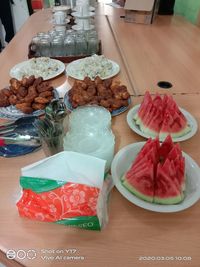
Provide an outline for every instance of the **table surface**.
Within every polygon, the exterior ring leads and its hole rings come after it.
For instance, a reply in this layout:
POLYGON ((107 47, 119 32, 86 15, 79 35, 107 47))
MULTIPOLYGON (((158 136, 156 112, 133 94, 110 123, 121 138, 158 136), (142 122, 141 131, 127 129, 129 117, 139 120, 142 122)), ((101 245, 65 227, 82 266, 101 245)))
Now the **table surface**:
POLYGON ((165 93, 166 91, 170 91, 173 93, 199 93, 200 77, 199 73, 200 51, 200 28, 186 21, 184 18, 176 16, 158 16, 152 25, 147 25, 127 23, 119 16, 122 15, 122 10, 112 12, 107 6, 106 11, 109 23, 127 68, 136 95, 143 95, 147 89, 153 92, 165 93), (167 90, 165 89, 160 89, 157 85, 159 81, 166 81, 172 83, 172 88, 167 90))
MULTIPOLYGON (((19 217, 15 204, 20 195, 19 180, 20 168, 46 157, 42 150, 28 155, 9 159, 0 157, 0 198, 1 202, 0 209, 0 259, 9 266, 46 267, 56 266, 60 267, 67 266, 85 266, 89 267, 98 266, 112 267, 147 266, 161 266, 160 261, 147 260, 147 256, 162 257, 171 257, 162 262, 163 266, 169 266, 169 260, 172 267, 185 266, 199 267, 200 237, 199 233, 200 223, 200 202, 186 210, 178 213, 165 214, 151 212, 138 207, 128 202, 115 188, 112 192, 109 204, 109 223, 103 231, 99 232, 68 228, 61 225, 33 221, 19 217), (8 249, 17 250, 22 249, 26 251, 33 249, 37 251, 37 257, 33 260, 26 259, 14 261, 6 260, 5 254, 8 249), (83 256, 85 260, 73 261, 52 261, 50 257, 59 255, 66 256, 83 256), (74 255, 69 252, 71 248, 77 250, 74 255)), ((96 17, 97 25, 103 45, 103 50, 106 56, 118 62, 121 68, 118 78, 128 85, 132 98, 132 105, 140 103, 144 99, 136 94, 143 94, 146 87, 152 88, 154 79, 161 78, 161 74, 167 73, 171 75, 176 72, 173 77, 177 84, 174 97, 179 106, 190 112, 200 124, 200 113, 199 109, 200 97, 197 85, 196 91, 184 91, 185 85, 180 92, 186 94, 178 94, 182 84, 188 84, 190 79, 196 84, 198 83, 197 65, 191 63, 190 71, 195 79, 186 77, 183 83, 182 69, 188 68, 187 59, 185 63, 181 50, 174 60, 170 56, 171 67, 168 66, 158 74, 160 69, 148 70, 145 74, 146 81, 142 81, 144 61, 144 53, 149 60, 147 66, 155 56, 158 61, 155 51, 154 43, 146 45, 143 52, 132 41, 131 33, 135 28, 135 24, 126 24, 117 17, 121 11, 106 7, 100 9, 96 17), (130 64, 133 55, 137 56, 137 62, 130 64), (124 38, 120 38, 117 28, 122 30, 121 35, 124 38), (130 53, 130 62, 126 57, 130 53), (117 45, 116 37, 120 39, 117 45), (130 81, 132 71, 134 75, 130 81), (103 16, 105 11, 108 17, 103 16), (134 70, 136 64, 137 71, 134 70), (138 85, 132 88, 134 84, 138 85)), ((49 29, 50 11, 44 11, 33 14, 0 56, 1 74, 0 87, 5 86, 9 79, 9 69, 15 64, 27 58, 27 48, 32 36, 37 32, 49 29)), ((178 44, 186 37, 178 34, 183 29, 188 35, 187 45, 191 49, 190 53, 191 57, 190 62, 197 60, 197 45, 190 45, 190 40, 199 40, 196 35, 197 31, 189 24, 175 17, 169 22, 169 17, 157 19, 155 26, 137 26, 137 36, 140 36, 139 43, 148 38, 152 32, 158 37, 163 34, 158 24, 165 25, 165 30, 169 33, 173 30, 171 25, 180 25, 176 29, 180 41, 177 36, 174 41, 178 44)), ((126 112, 112 119, 112 128, 116 138, 116 151, 128 144, 146 140, 133 132, 126 123, 126 112)), ((181 143, 181 148, 200 165, 200 133, 198 129, 197 134, 191 139, 181 143)), ((60 85, 66 81, 66 76, 62 75, 52 81, 55 86, 60 85)), ((162 42, 158 42, 156 48, 163 51, 162 42)), ((69 79, 69 84, 74 81, 69 79)), ((163 79, 169 78, 164 75, 163 79)))

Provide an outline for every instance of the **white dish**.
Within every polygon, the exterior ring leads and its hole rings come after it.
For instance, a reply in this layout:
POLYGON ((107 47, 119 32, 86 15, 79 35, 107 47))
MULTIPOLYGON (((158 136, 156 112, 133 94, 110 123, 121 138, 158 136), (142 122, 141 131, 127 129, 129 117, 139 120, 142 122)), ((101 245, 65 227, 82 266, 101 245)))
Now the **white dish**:
MULTIPOLYGON (((185 110, 181 108, 179 108, 186 118, 191 128, 191 131, 180 137, 174 138, 172 138, 174 142, 180 142, 189 139, 196 134, 198 127, 197 121, 196 120, 190 113, 185 110)), ((127 115, 127 122, 130 128, 135 132, 141 136, 147 138, 153 137, 141 131, 138 125, 137 126, 134 119, 133 119, 136 113, 138 112, 140 105, 137 105, 130 109, 127 115)), ((163 141, 161 138, 160 141, 163 141)))
MULTIPOLYGON (((76 60, 71 63, 67 65, 66 70, 67 75, 75 79, 82 80, 84 80, 85 77, 88 76, 93 80, 94 80, 94 77, 91 77, 90 73, 88 73, 84 68, 85 74, 81 73, 81 68, 80 66, 89 58, 86 58, 82 59, 76 60)), ((112 64, 112 69, 108 71, 108 72, 105 76, 101 76, 101 75, 97 73, 96 76, 98 76, 102 79, 107 79, 112 77, 118 74, 120 70, 120 69, 119 65, 115 62, 111 60, 108 59, 108 62, 112 64)), ((91 66, 87 66, 90 67, 91 69, 91 66)), ((94 67, 93 70, 94 72, 94 67)))
POLYGON ((52 12, 54 13, 58 11, 63 11, 67 12, 68 11, 69 12, 71 8, 70 6, 64 5, 59 5, 61 6, 56 6, 52 7, 52 12))
POLYGON ((35 77, 39 77, 39 76, 43 77, 44 80, 48 80, 53 78, 59 75, 64 72, 65 68, 65 64, 59 60, 51 59, 47 57, 38 57, 40 58, 35 58, 16 64, 10 71, 10 76, 19 80, 20 80, 24 77, 29 77, 27 76, 35 75, 35 77))
POLYGON ((95 28, 94 25, 89 25, 89 28, 84 28, 78 25, 74 25, 73 24, 72 29, 77 31, 82 30, 91 30, 95 28))
POLYGON ((115 185, 119 192, 128 200, 132 203, 138 206, 147 210, 151 210, 152 211, 165 213, 170 212, 177 212, 188 208, 193 205, 199 200, 200 196, 200 171, 199 167, 195 161, 189 156, 183 152, 183 156, 185 157, 186 169, 186 185, 185 198, 181 203, 173 205, 164 205, 149 203, 139 198, 133 194, 128 191, 122 184, 120 179, 129 168, 131 164, 145 143, 146 142, 140 142, 138 143, 131 144, 121 149, 115 156, 112 163, 111 168, 112 177, 115 185))
MULTIPOLYGON (((89 11, 95 11, 95 7, 90 6, 89 9, 89 11)), ((74 11, 78 11, 78 8, 76 7, 72 10, 74 11)))
POLYGON ((82 19, 87 18, 94 17, 95 15, 95 13, 94 12, 90 12, 86 15, 79 14, 78 12, 73 12, 71 15, 78 18, 84 18, 82 19))

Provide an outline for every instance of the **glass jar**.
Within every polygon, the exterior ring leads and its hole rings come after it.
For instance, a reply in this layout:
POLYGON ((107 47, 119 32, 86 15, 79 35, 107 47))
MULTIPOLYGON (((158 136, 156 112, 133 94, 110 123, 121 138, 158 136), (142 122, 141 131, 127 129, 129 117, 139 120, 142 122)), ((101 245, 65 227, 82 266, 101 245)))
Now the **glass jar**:
POLYGON ((90 37, 88 41, 88 55, 92 55, 98 53, 98 50, 99 46, 98 48, 99 43, 98 39, 95 37, 90 37))
POLYGON ((63 39, 60 37, 56 37, 58 38, 54 38, 51 42, 51 54, 54 58, 55 57, 63 56, 64 54, 63 39))
POLYGON ((49 35, 51 40, 55 39, 54 38, 57 34, 56 30, 53 29, 53 30, 48 31, 48 35, 49 35))
POLYGON ((30 45, 31 51, 33 51, 35 56, 39 56, 40 54, 39 48, 40 38, 38 36, 34 36, 31 41, 31 47, 30 45))
POLYGON ((50 55, 50 41, 47 39, 44 38, 39 40, 41 41, 38 43, 39 47, 39 50, 40 56, 49 57, 50 55))
POLYGON ((78 35, 76 36, 75 49, 75 54, 78 55, 87 55, 87 41, 85 37, 86 36, 78 35))
POLYGON ((68 35, 64 40, 64 52, 66 56, 71 56, 75 54, 75 40, 73 36, 74 35, 68 35))

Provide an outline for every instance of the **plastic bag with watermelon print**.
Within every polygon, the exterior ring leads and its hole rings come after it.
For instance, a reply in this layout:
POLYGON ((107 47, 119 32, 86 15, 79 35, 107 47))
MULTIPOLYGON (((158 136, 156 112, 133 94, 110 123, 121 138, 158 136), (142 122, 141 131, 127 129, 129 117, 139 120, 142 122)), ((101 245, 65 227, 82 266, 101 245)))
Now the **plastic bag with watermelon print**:
POLYGON ((74 152, 69 152, 65 151, 25 167, 21 169, 20 184, 22 188, 22 194, 20 199, 17 203, 17 205, 20 216, 35 220, 46 222, 52 222, 60 224, 92 230, 101 230, 106 224, 108 220, 107 211, 107 202, 109 193, 113 186, 113 183, 111 177, 107 177, 104 181, 105 161, 94 157, 74 152))

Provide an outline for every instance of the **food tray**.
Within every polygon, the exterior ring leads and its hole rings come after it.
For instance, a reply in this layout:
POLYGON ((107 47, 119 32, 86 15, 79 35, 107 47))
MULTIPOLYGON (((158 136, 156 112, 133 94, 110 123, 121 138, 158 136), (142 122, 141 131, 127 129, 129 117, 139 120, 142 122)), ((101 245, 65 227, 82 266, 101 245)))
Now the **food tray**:
MULTIPOLYGON (((54 57, 50 57, 50 58, 59 60, 63 62, 64 63, 69 63, 75 60, 84 58, 92 55, 79 55, 81 56, 76 55, 74 56, 66 56, 54 57)), ((31 50, 31 44, 29 44, 28 51, 28 57, 29 59, 31 58, 38 57, 40 56, 35 56, 35 52, 31 50)), ((102 48, 101 41, 99 41, 99 48, 97 53, 95 54, 102 55, 102 48)))

